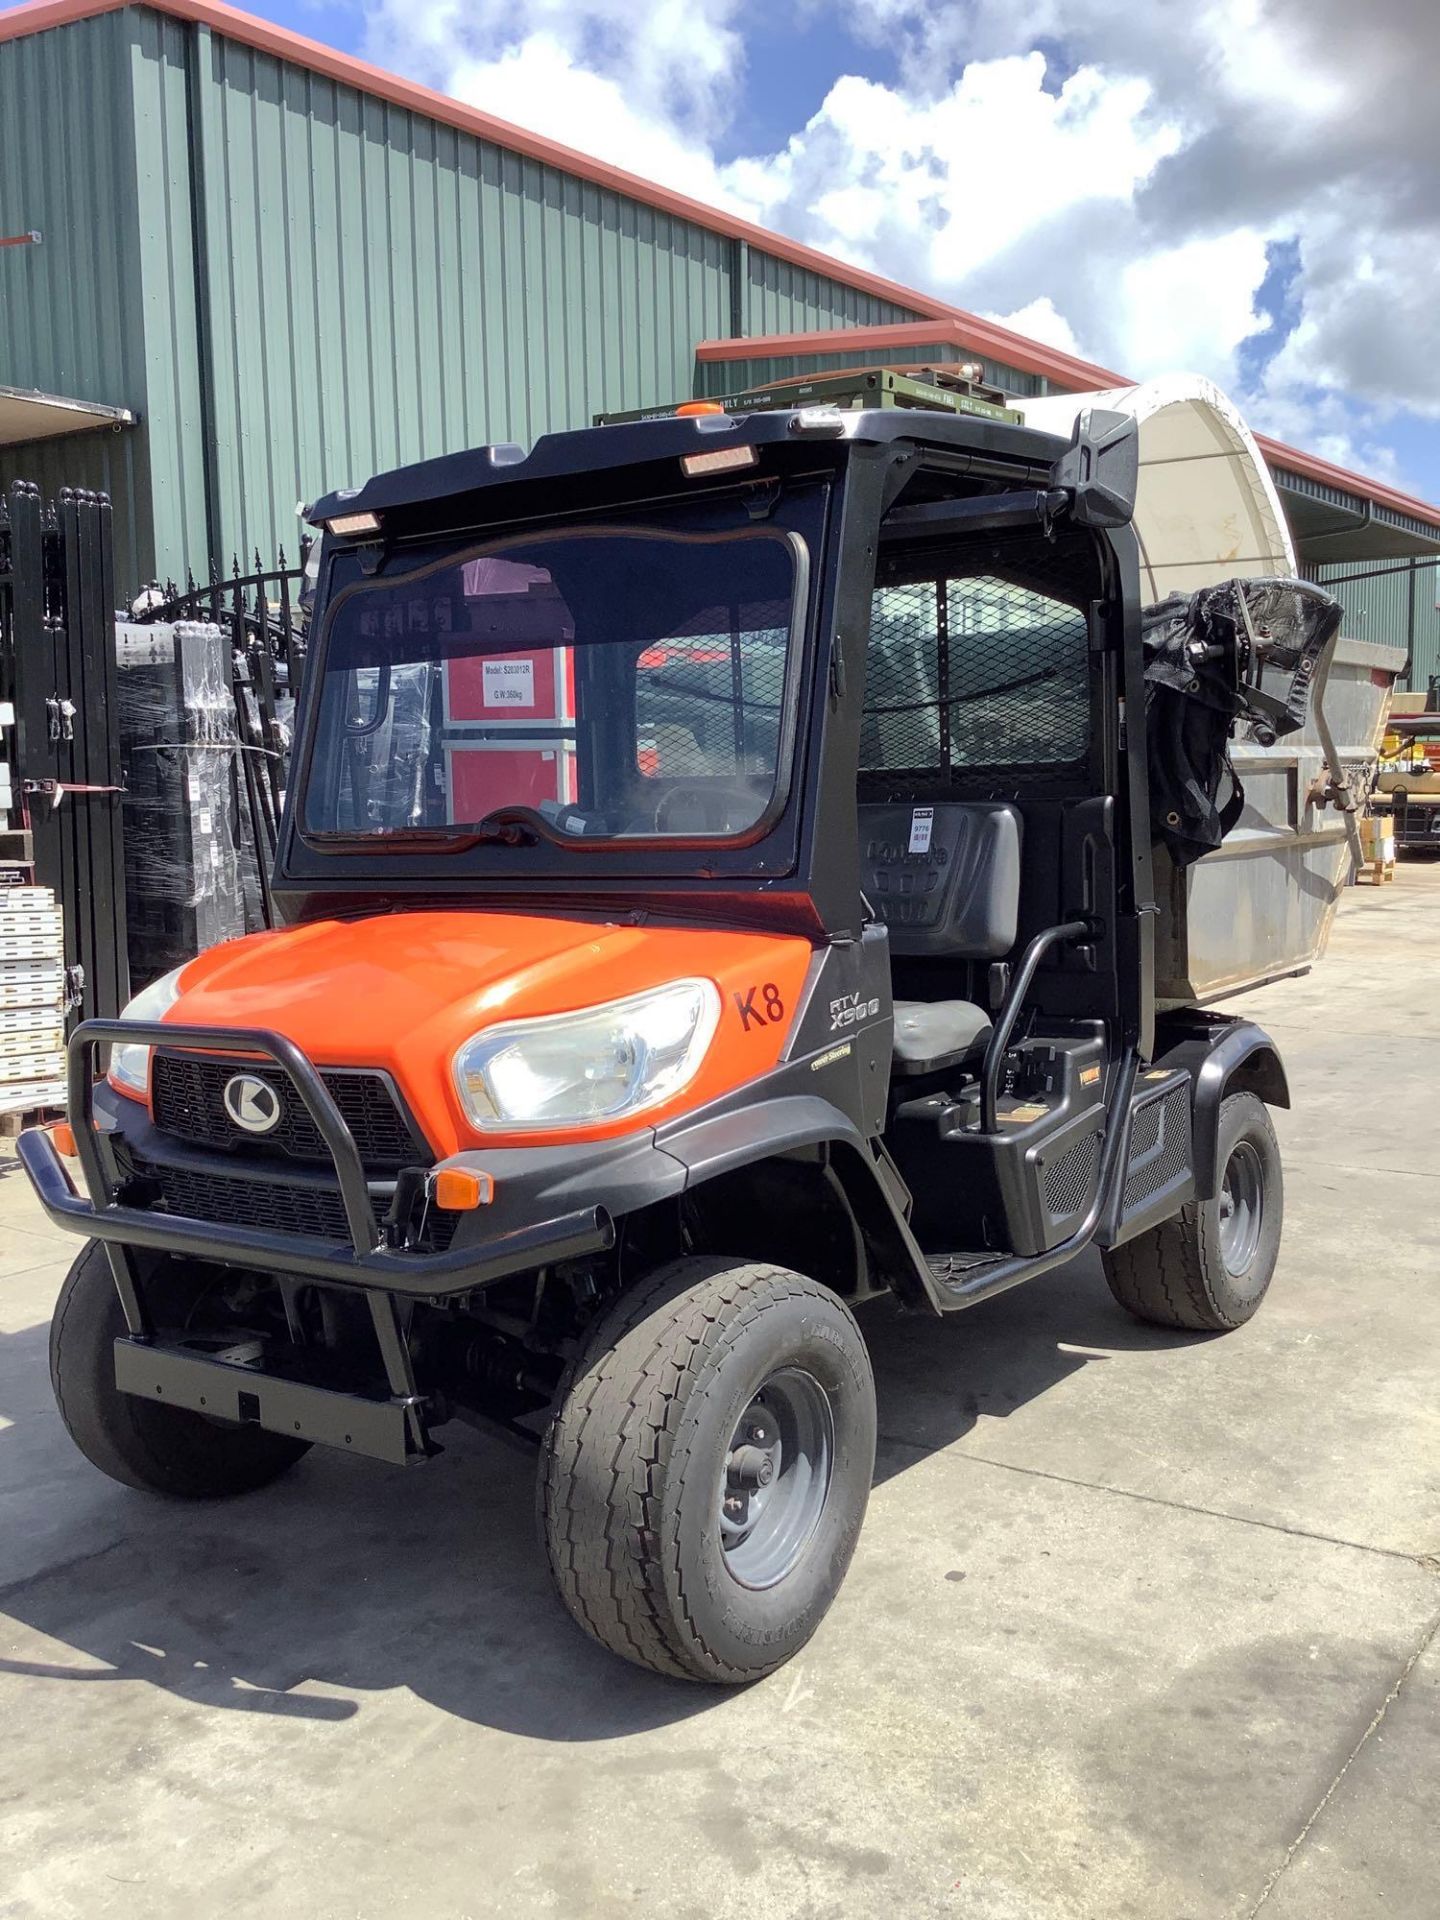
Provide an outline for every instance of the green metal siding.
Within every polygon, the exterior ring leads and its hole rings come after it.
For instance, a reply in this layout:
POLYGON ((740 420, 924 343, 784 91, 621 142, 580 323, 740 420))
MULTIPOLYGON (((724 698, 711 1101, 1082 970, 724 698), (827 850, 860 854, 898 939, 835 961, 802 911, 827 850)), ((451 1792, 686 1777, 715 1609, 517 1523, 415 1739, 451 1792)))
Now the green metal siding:
POLYGON ((76 488, 107 493, 112 503, 112 534, 117 594, 128 602, 140 584, 155 575, 153 531, 150 510, 150 473, 142 433, 135 431, 116 433, 106 430, 0 448, 0 492, 19 479, 35 484, 49 500, 63 488, 76 488))
MULTIPOLYGON (((823 331, 843 326, 872 326, 909 322, 926 317, 905 307, 873 296, 752 248, 746 250, 742 335, 755 336, 823 331)), ((731 333, 728 325, 720 331, 731 333)))
MULTIPOLYGON (((1440 612, 1435 604, 1440 592, 1440 569, 1431 566, 1380 575, 1372 579, 1338 583, 1332 590, 1345 606, 1346 617, 1342 631, 1354 638, 1410 650, 1412 670, 1402 684, 1420 692, 1426 690, 1432 677, 1440 673, 1440 612)), ((1310 575, 1323 585, 1340 575, 1361 571, 1363 561, 1316 567, 1310 575)), ((1402 563, 1379 561, 1377 566, 1397 566, 1402 563)))
POLYGON ((192 203, 193 177, 188 90, 189 29, 183 21, 138 8, 123 15, 131 25, 130 80, 134 108, 138 278, 143 291, 144 419, 156 554, 154 571, 179 577, 188 565, 202 571, 207 556, 206 439, 192 203))
POLYGON ((0 257, 0 382, 112 405, 138 406, 141 397, 139 284, 136 238, 134 143, 127 76, 129 15, 110 14, 0 45, 0 232, 42 231, 43 244, 5 250, 0 257))
MULTIPOLYGON (((116 12, 0 45, 0 233, 40 230, 43 243, 0 251, 0 383, 130 408, 146 420, 147 397, 134 126, 128 76, 134 16, 116 12)), ((0 450, 0 487, 25 477, 52 492, 62 486, 102 488, 114 497, 117 573, 128 583, 149 570, 153 556, 148 477, 150 460, 144 424, 136 431, 88 433, 0 450)))
POLYGON ((688 391, 694 342, 727 328, 729 243, 712 233, 200 29, 196 112, 204 266, 213 338, 214 492, 220 549, 294 545, 296 502, 335 485, 358 484, 376 470, 491 440, 530 441, 548 430, 584 424, 595 410, 631 407, 688 391))
MULTIPOLYGON (((43 229, 45 245, 0 254, 0 380, 130 406, 142 419, 134 432, 44 443, 0 456, 0 476, 106 488, 116 501, 117 585, 128 595, 143 579, 296 544, 295 503, 390 466, 497 439, 525 442, 604 412, 662 403, 692 391, 694 346, 704 338, 812 332, 915 321, 915 312, 230 40, 212 30, 137 6, 0 45, 0 230, 43 229)), ((705 379, 729 386, 847 364, 843 353, 710 367, 705 379)), ((986 377, 1020 395, 1043 385, 1032 376, 986 362, 986 377)), ((964 357, 940 341, 923 358, 964 357)))
MULTIPOLYGON (((834 372, 877 363, 878 357, 874 349, 814 353, 760 354, 740 360, 696 362, 696 397, 713 397, 790 378, 834 372)), ((963 353, 949 341, 904 348, 900 353, 886 356, 886 360, 903 360, 904 365, 954 364, 979 358, 983 380, 1013 396, 1030 397, 1046 392, 1047 385, 1043 378, 976 355, 963 353)))

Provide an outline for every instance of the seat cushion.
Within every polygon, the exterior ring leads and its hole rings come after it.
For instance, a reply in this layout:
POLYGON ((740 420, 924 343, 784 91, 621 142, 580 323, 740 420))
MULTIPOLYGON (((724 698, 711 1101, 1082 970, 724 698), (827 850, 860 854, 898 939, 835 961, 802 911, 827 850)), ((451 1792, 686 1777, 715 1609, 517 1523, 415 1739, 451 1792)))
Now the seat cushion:
POLYGON ((894 1061, 898 1073, 915 1074, 957 1064, 970 1055, 981 1056, 992 1029, 990 1018, 981 1008, 966 1000, 922 1002, 896 1000, 894 1004, 894 1061))

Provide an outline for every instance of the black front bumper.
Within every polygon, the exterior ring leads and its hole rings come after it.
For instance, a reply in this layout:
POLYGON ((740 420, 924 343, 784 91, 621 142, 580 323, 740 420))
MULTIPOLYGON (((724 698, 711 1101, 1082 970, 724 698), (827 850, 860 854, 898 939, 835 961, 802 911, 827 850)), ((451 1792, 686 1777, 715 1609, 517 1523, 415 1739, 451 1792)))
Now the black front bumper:
POLYGON ((408 1297, 431 1298, 465 1293, 517 1273, 606 1250, 615 1243, 612 1215, 603 1204, 582 1205, 541 1217, 518 1218, 508 1206, 509 1224, 440 1253, 400 1250, 386 1244, 355 1140, 316 1068, 293 1042, 267 1031, 200 1028, 98 1019, 78 1026, 68 1045, 68 1110, 87 1193, 78 1193, 47 1132, 33 1128, 20 1134, 17 1150, 48 1217, 57 1224, 116 1249, 145 1249, 408 1297), (286 1074, 329 1150, 347 1224, 348 1242, 221 1223, 122 1203, 115 1197, 121 1181, 106 1136, 95 1124, 95 1048, 119 1042, 268 1058, 286 1074))

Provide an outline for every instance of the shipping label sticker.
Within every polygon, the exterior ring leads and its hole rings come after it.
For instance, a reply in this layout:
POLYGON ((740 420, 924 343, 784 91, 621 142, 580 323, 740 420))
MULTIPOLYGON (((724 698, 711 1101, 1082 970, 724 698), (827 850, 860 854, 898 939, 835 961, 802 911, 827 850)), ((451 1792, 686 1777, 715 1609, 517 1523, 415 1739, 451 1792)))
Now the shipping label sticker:
POLYGON ((508 659, 486 659, 483 663, 483 705, 488 708, 534 709, 535 704, 535 687, 534 660, 528 658, 508 659))
POLYGON ((912 810, 908 850, 912 854, 925 854, 930 851, 933 828, 934 807, 918 808, 912 810))

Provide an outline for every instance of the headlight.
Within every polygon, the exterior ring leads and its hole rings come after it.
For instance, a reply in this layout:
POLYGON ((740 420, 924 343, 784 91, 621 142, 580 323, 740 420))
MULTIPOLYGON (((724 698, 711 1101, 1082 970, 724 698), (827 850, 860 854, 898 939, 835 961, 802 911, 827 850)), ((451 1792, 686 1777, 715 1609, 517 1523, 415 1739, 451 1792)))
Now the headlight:
POLYGON ((688 979, 597 1007, 567 1014, 501 1023, 473 1037, 454 1056, 455 1081, 465 1111, 478 1130, 558 1128, 616 1119, 654 1106, 686 1085, 697 1071, 714 1034, 720 1011, 719 991, 709 980, 688 979))
MULTIPOLYGON (((108 1076, 113 1084, 142 1098, 147 1097, 150 1046, 136 1043, 118 1043, 112 1046, 108 1076)), ((156 980, 131 999, 123 1009, 120 1018, 141 1021, 157 1021, 173 1006, 180 996, 179 978, 184 969, 182 965, 156 980)))

